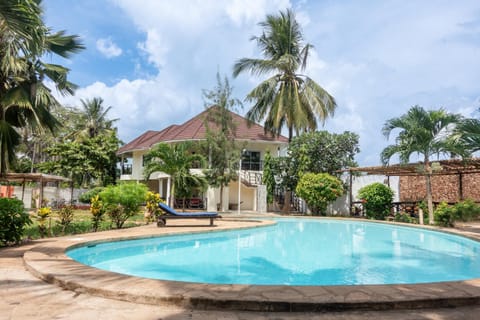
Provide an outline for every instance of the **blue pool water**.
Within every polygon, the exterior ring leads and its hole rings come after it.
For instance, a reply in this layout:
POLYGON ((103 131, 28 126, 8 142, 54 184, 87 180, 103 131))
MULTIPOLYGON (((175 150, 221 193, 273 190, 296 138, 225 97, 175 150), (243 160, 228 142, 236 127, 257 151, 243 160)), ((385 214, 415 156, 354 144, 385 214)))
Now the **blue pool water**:
POLYGON ((246 230, 160 237, 146 239, 112 242, 76 248, 68 251, 67 255, 80 262, 97 268, 125 274, 157 279, 222 284, 293 285, 343 285, 420 283, 462 280, 480 277, 480 243, 465 238, 427 230, 364 222, 331 220, 327 219, 279 219, 274 226, 246 230))

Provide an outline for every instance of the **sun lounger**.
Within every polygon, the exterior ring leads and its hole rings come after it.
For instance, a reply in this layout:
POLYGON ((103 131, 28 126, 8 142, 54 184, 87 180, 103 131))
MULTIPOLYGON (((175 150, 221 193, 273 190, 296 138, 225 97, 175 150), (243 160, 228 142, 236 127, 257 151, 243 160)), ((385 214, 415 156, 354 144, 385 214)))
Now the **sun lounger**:
POLYGON ((159 203, 159 208, 166 213, 159 216, 157 220, 157 226, 162 227, 166 225, 166 220, 169 219, 210 219, 210 226, 213 226, 213 220, 217 218, 221 218, 221 216, 214 212, 187 212, 189 213, 179 212, 175 211, 174 209, 163 203, 159 203))

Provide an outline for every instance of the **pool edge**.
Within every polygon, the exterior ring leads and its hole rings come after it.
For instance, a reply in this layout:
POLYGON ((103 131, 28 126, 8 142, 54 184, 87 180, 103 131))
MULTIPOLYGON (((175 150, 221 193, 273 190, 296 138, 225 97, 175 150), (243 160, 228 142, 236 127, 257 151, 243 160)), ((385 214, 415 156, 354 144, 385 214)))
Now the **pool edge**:
MULTIPOLYGON (((265 286, 243 285, 219 285, 192 283, 147 279, 123 275, 96 269, 83 265, 66 256, 65 252, 67 248, 87 242, 137 238, 184 233, 227 230, 236 228, 241 222, 232 223, 226 220, 221 223, 221 228, 173 228, 166 231, 157 228, 147 227, 141 229, 125 229, 116 231, 60 238, 46 244, 37 246, 24 254, 24 264, 31 273, 42 280, 79 293, 86 293, 96 296, 146 304, 170 304, 204 310, 233 310, 295 312, 310 312, 372 310, 412 309, 446 307, 456 307, 480 304, 480 279, 461 281, 422 284, 392 285, 322 286, 265 286)), ((254 224, 245 224, 239 228, 265 226, 264 221, 254 224)), ((453 234, 463 235, 460 231, 453 234)))

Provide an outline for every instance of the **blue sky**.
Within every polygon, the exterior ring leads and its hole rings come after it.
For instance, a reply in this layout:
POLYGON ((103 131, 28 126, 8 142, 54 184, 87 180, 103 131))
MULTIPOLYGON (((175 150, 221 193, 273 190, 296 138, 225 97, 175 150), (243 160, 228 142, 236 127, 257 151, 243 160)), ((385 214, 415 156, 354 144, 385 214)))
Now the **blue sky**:
MULTIPOLYGON (((306 73, 336 98, 338 107, 334 117, 327 120, 323 129, 338 133, 348 130, 359 134, 361 153, 356 157, 360 165, 378 165, 380 151, 391 142, 381 135, 381 129, 386 120, 402 115, 412 106, 417 104, 427 109, 441 108, 470 117, 479 117, 480 102, 480 1, 416 1, 400 0, 396 1, 268 0, 86 0, 80 1, 44 0, 45 20, 51 28, 79 35, 87 48, 70 59, 59 61, 71 69, 70 80, 79 85, 75 97, 58 97, 66 105, 79 106, 79 100, 101 96, 107 106, 112 106, 110 118, 118 118, 119 136, 126 143, 147 130, 160 130, 171 124, 179 124, 204 110, 202 90, 214 88, 216 71, 229 77, 234 89, 233 95, 241 100, 263 79, 244 74, 232 80, 232 67, 236 60, 245 57, 261 57, 251 38, 262 31, 258 25, 267 15, 290 7, 295 11, 307 41, 315 47, 309 59, 306 73)), ((251 107, 245 104, 242 115, 251 107)))

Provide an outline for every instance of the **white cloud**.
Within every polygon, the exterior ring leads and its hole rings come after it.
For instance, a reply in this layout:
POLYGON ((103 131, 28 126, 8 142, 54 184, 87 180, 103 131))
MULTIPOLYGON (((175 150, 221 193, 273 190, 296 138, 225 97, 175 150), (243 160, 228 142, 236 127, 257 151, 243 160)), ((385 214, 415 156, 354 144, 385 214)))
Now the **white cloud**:
POLYGON ((240 26, 244 24, 254 23, 258 23, 264 19, 266 14, 275 13, 275 15, 279 11, 291 7, 290 0, 277 0, 273 1, 261 0, 233 0, 227 4, 225 9, 228 16, 234 23, 235 25, 240 26))
POLYGON ((117 46, 112 40, 111 38, 101 38, 96 41, 96 46, 97 48, 105 57, 110 58, 116 57, 121 55, 122 53, 122 49, 117 46))
MULTIPOLYGON (((306 73, 336 98, 338 106, 334 119, 327 119, 326 128, 335 132, 347 130, 359 133, 362 152, 358 159, 361 165, 377 165, 381 148, 390 143, 381 135, 381 127, 386 120, 402 115, 415 103, 427 108, 445 107, 449 111, 470 115, 478 106, 478 84, 480 80, 480 62, 478 58, 480 34, 479 3, 475 1, 452 4, 448 1, 438 2, 373 1, 367 2, 350 1, 258 0, 210 0, 142 1, 142 5, 132 0, 108 0, 119 7, 141 35, 130 43, 137 43, 137 48, 128 48, 122 44, 126 52, 138 55, 132 59, 135 76, 107 85, 105 79, 79 90, 75 99, 101 95, 108 105, 113 106, 112 117, 120 117, 119 132, 122 139, 129 140, 150 129, 159 130, 170 124, 183 122, 204 109, 200 90, 214 87, 216 70, 229 76, 236 60, 243 57, 262 57, 251 37, 260 34, 261 28, 257 25, 269 14, 293 7, 305 34, 305 41, 314 45, 307 67, 306 73), (142 72, 142 64, 146 60, 149 64, 148 75, 142 72)), ((263 79, 245 73, 230 82, 235 88, 234 95, 241 99, 263 79)), ((101 47, 121 50, 109 38, 101 47)))
MULTIPOLYGON (((131 81, 124 79, 113 85, 109 86, 102 82, 96 82, 86 87, 78 89, 74 96, 64 97, 57 95, 57 99, 65 105, 74 106, 80 106, 80 99, 90 99, 94 97, 103 97, 105 106, 113 106, 109 114, 109 118, 119 118, 118 125, 120 138, 128 142, 147 130, 160 130, 174 123, 181 123, 197 113, 197 110, 192 110, 190 98, 180 93, 181 89, 169 86, 167 80, 155 78, 157 79, 146 80, 140 79, 131 81)), ((202 105, 199 97, 194 106, 202 105)))

